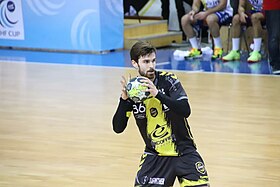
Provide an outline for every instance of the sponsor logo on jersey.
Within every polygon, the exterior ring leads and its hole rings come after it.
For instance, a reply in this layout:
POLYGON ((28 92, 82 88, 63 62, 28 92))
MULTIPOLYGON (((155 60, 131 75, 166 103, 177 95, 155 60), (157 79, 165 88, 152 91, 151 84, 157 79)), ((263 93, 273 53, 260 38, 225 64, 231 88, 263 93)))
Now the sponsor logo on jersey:
POLYGON ((152 117, 156 117, 158 114, 158 112, 156 108, 151 108, 150 111, 150 113, 152 117))
POLYGON ((165 179, 166 178, 150 178, 149 183, 149 184, 153 184, 164 185, 165 179))
POLYGON ((206 173, 206 170, 204 164, 201 162, 196 162, 195 164, 196 168, 199 173, 204 174, 206 173))
POLYGON ((157 124, 156 128, 151 134, 153 140, 157 140, 162 139, 167 136, 168 136, 167 125, 162 126, 158 125, 157 124))

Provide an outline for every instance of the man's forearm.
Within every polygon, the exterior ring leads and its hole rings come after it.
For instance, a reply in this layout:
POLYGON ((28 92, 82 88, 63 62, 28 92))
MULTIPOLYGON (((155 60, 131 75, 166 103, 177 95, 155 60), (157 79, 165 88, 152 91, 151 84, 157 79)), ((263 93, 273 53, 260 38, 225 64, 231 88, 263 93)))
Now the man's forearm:
POLYGON ((244 13, 245 13, 245 10, 246 4, 245 0, 240 0, 239 4, 238 11, 239 14, 244 13))
POLYGON ((156 97, 158 99, 163 103, 167 105, 170 109, 171 110, 175 113, 182 116, 186 117, 186 118, 190 116, 191 110, 187 99, 177 100, 175 100, 172 98, 159 92, 156 97))
POLYGON ((127 117, 127 111, 129 107, 129 103, 126 103, 129 101, 123 100, 121 97, 120 100, 118 107, 114 116, 113 117, 112 123, 113 125, 113 129, 116 133, 120 133, 124 131, 127 125, 127 124, 129 117, 128 115, 127 117))
POLYGON ((194 13, 198 13, 200 9, 201 4, 200 0, 195 0, 193 1, 192 10, 196 12, 194 13))

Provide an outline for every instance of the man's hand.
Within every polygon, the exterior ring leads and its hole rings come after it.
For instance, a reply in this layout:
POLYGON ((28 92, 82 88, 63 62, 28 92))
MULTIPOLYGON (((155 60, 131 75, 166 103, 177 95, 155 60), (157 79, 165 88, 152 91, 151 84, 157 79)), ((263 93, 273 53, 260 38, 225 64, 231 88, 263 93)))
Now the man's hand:
POLYGON ((248 16, 243 12, 239 14, 241 23, 246 23, 246 18, 248 18, 248 16))
POLYGON ((191 21, 194 21, 194 17, 196 13, 194 10, 191 10, 189 13, 191 21))
POLYGON ((145 78, 140 81, 144 84, 142 85, 148 87, 146 91, 149 92, 150 92, 150 94, 154 97, 158 94, 158 90, 151 80, 145 77, 142 78, 145 78))
POLYGON ((127 92, 126 89, 127 81, 125 77, 123 76, 122 75, 122 80, 120 81, 121 85, 121 89, 122 87, 121 92, 121 97, 123 100, 127 100, 128 98, 127 92))
POLYGON ((202 11, 198 13, 194 16, 195 19, 200 20, 205 20, 208 15, 207 12, 203 11, 202 11))

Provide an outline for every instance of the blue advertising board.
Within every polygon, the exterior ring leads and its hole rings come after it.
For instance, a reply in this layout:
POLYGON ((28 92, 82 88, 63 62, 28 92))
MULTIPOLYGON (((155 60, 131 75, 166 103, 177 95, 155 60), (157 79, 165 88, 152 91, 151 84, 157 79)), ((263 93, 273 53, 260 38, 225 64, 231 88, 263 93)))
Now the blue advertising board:
POLYGON ((123 19, 123 0, 82 0, 78 1, 68 0, 0 0, 0 46, 9 47, 32 48, 55 50, 99 51, 103 51, 123 48, 123 30, 124 26, 123 19))

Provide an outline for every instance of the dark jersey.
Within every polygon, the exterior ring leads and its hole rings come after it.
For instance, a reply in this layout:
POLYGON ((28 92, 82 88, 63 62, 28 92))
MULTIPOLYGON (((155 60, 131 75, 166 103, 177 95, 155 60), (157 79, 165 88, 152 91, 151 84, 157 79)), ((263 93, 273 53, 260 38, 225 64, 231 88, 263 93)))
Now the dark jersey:
POLYGON ((133 113, 141 135, 146 145, 145 152, 150 153, 157 154, 161 156, 177 156, 194 151, 196 149, 187 119, 190 114, 190 108, 187 96, 180 82, 174 74, 166 72, 157 71, 154 83, 159 91, 156 97, 149 98, 140 103, 135 103, 129 99, 125 100, 121 99, 117 110, 113 118, 113 128, 115 132, 120 133, 126 128, 128 119, 131 113, 133 113))

